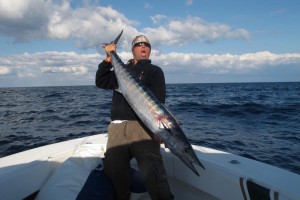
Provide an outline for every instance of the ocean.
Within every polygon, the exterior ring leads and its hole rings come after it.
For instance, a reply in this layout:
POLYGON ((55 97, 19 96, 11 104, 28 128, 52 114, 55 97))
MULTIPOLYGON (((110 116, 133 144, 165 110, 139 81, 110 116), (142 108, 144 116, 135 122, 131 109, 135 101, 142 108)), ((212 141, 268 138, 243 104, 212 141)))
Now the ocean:
MULTIPOLYGON (((181 126, 191 143, 224 151, 243 156, 279 167, 295 173, 300 174, 300 82, 294 83, 246 83, 184 84, 167 84, 167 106, 180 122, 181 126)), ((97 88, 93 86, 65 86, 61 87, 38 87, 0 88, 0 157, 2 157, 40 146, 67 140, 106 132, 110 119, 111 91, 97 88)))

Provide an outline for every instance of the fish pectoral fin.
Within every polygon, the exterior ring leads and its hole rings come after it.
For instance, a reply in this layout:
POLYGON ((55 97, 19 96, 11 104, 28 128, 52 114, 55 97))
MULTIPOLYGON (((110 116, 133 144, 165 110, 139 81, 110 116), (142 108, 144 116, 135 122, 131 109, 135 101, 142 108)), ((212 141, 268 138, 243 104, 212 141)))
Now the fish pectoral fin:
POLYGON ((175 120, 179 125, 179 122, 177 118, 176 119, 175 115, 172 114, 172 113, 165 104, 161 103, 161 106, 163 106, 175 120))
POLYGON ((159 121, 159 127, 160 129, 164 129, 167 130, 171 135, 172 131, 171 133, 171 127, 167 124, 162 121, 159 121))

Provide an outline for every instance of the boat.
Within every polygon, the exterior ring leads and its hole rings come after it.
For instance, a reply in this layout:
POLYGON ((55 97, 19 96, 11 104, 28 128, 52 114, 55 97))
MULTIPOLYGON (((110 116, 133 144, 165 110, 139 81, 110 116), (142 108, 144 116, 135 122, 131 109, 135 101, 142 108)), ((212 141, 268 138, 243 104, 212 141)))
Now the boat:
MULTIPOLYGON (((192 200, 196 199, 211 200, 242 200, 257 199, 262 200, 266 199, 275 200, 300 200, 300 175, 257 161, 229 153, 201 146, 192 145, 199 159, 205 167, 205 170, 197 166, 195 166, 201 176, 197 176, 188 168, 162 144, 161 149, 163 159, 171 189, 176 199, 192 200)), ((101 173, 101 165, 106 148, 107 134, 103 133, 48 145, 7 156, 0 159, 0 198, 4 200, 35 199, 41 200, 48 199, 76 199, 84 187, 92 172, 97 172, 101 173)), ((133 200, 151 199, 145 190, 137 189, 132 191, 131 196, 133 200)), ((133 171, 138 175, 138 169, 134 158, 131 163, 133 171)), ((138 180, 137 178, 137 184, 143 184, 138 180)))

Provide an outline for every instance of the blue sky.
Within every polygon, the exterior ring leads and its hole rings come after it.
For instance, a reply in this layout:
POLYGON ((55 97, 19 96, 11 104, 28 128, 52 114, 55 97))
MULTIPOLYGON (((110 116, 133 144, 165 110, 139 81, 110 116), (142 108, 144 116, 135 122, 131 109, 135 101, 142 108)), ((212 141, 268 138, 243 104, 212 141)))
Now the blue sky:
POLYGON ((119 43, 117 52, 124 62, 132 57, 129 44, 136 35, 144 34, 149 38, 152 45, 151 61, 164 70, 167 83, 192 83, 247 82, 300 81, 300 15, 299 11, 300 1, 296 0, 281 1, 277 0, 254 1, 234 0, 221 1, 213 0, 199 0, 127 1, 109 0, 105 1, 35 0, 0 0, 0 87, 41 86, 72 85, 93 85, 97 66, 105 56, 101 44, 113 40, 120 31, 124 28, 124 33, 119 43))

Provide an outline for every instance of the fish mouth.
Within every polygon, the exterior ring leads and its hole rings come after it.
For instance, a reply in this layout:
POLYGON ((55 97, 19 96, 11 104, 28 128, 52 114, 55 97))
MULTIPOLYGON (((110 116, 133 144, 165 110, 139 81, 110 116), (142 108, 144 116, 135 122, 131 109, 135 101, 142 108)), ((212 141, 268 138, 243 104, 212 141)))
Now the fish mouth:
POLYGON ((193 148, 191 147, 192 150, 190 155, 191 159, 190 161, 192 166, 192 163, 194 163, 194 164, 199 166, 199 167, 203 168, 204 171, 205 169, 205 168, 201 162, 200 161, 193 148))
POLYGON ((197 159, 198 160, 193 162, 193 163, 199 166, 205 170, 205 168, 201 162, 197 159))
POLYGON ((198 172, 198 171, 194 165, 196 165, 204 169, 202 170, 205 170, 205 168, 201 162, 199 160, 197 156, 193 150, 192 150, 189 155, 185 160, 183 155, 183 157, 180 157, 184 159, 181 159, 183 162, 184 163, 198 176, 200 176, 198 172))
MULTIPOLYGON (((189 166, 192 171, 198 176, 200 176, 200 175, 192 163, 191 162, 189 166)), ((196 163, 195 162, 195 164, 196 164, 196 163)))
POLYGON ((198 171, 195 167, 194 164, 197 165, 205 170, 205 168, 204 167, 198 159, 194 159, 190 157, 190 159, 186 159, 185 161, 185 159, 181 159, 183 163, 185 163, 187 167, 191 169, 197 176, 201 176, 200 175, 198 171), (190 160, 191 159, 193 160, 190 160))
POLYGON ((190 168, 199 178, 200 175, 198 171, 193 164, 193 163, 197 165, 198 165, 198 163, 189 161, 186 161, 182 160, 186 165, 189 169, 190 168))
POLYGON ((199 160, 191 162, 189 164, 190 169, 198 176, 200 176, 197 170, 194 165, 194 164, 200 167, 204 170, 205 170, 205 168, 199 160))

